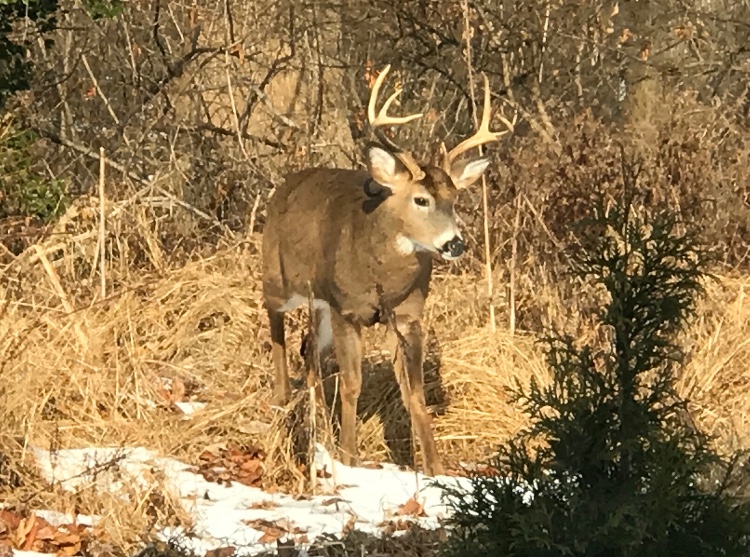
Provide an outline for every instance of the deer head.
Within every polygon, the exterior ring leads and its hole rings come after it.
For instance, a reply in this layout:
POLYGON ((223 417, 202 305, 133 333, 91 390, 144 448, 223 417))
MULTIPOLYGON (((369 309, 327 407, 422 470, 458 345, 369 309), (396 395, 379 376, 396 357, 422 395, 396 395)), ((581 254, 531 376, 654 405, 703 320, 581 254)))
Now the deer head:
MULTIPOLYGON (((448 152, 442 144, 442 164, 421 163, 416 160, 411 153, 401 148, 383 133, 384 126, 402 125, 422 117, 421 113, 400 117, 388 116, 388 109, 402 91, 397 90, 387 99, 376 116, 375 109, 379 91, 390 69, 390 65, 384 68, 374 83, 368 105, 368 121, 380 144, 372 143, 368 144, 365 152, 368 171, 375 181, 389 191, 388 210, 398 217, 395 224, 399 230, 397 249, 404 253, 422 250, 433 252, 448 260, 455 259, 463 254, 466 247, 453 210, 458 192, 476 182, 487 169, 490 159, 483 156, 459 160, 460 155, 473 148, 497 140, 508 131, 490 132, 489 125, 491 116, 489 83, 485 75, 484 108, 481 123, 477 132, 448 152)), ((503 119, 509 130, 513 129, 511 123, 503 119)))

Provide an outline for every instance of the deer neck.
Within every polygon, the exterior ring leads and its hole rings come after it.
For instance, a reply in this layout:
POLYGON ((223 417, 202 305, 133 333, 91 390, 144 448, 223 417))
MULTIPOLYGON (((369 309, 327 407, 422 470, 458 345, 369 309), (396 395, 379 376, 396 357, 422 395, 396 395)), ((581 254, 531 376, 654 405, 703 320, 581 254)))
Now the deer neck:
POLYGON ((413 242, 403 235, 403 223, 401 219, 390 211, 386 200, 381 200, 381 205, 360 221, 363 226, 359 231, 366 236, 367 244, 366 256, 368 260, 366 266, 372 269, 372 275, 377 277, 387 295, 399 297, 403 292, 409 291, 413 285, 431 264, 431 255, 426 252, 417 250, 413 242))

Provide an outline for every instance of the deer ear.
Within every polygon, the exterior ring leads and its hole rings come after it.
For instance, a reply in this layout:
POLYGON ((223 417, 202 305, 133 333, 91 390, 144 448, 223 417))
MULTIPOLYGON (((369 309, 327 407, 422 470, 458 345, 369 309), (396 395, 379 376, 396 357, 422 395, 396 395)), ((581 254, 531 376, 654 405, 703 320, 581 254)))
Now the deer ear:
POLYGON ((455 187, 459 190, 461 190, 475 183, 484 173, 488 167, 490 162, 489 158, 484 157, 455 163, 451 168, 450 175, 455 187))
POLYGON ((380 184, 392 190, 396 189, 409 180, 410 174, 402 162, 393 154, 389 151, 377 145, 369 145, 366 150, 366 161, 368 170, 372 177, 380 184))

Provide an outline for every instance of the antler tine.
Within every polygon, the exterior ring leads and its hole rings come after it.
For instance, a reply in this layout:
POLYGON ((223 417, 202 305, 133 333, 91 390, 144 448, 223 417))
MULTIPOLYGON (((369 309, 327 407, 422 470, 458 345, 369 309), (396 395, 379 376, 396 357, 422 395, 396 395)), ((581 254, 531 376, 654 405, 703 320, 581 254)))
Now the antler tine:
POLYGON ((483 73, 484 83, 484 101, 483 106, 482 119, 478 129, 474 135, 461 142, 449 152, 445 157, 445 165, 448 169, 452 162, 461 154, 472 148, 491 142, 497 141, 504 135, 514 130, 514 124, 501 115, 500 120, 509 129, 498 132, 493 132, 489 130, 489 125, 491 117, 491 103, 489 83, 487 76, 483 73))
POLYGON ((395 117, 387 114, 388 110, 393 102, 402 92, 401 88, 397 89, 385 102, 376 117, 375 108, 380 88, 391 67, 389 63, 379 74, 373 86, 368 105, 368 120, 377 138, 385 145, 390 148, 406 167, 416 181, 424 178, 424 173, 419 165, 410 154, 405 151, 383 133, 381 127, 392 125, 401 125, 422 117, 422 112, 402 117, 395 117))
POLYGON ((402 117, 394 117, 386 114, 392 103, 402 92, 401 88, 397 89, 385 102, 376 117, 375 112, 375 107, 380 88, 391 68, 390 63, 379 74, 373 86, 368 106, 368 119, 371 126, 375 128, 390 125, 398 125, 410 122, 411 121, 423 117, 423 113, 418 113, 402 117))

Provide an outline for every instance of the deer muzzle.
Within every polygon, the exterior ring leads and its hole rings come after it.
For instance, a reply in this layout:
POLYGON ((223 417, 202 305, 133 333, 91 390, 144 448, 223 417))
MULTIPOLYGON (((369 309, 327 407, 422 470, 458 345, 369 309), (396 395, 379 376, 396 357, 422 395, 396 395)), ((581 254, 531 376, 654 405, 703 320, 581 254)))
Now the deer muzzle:
POLYGON ((450 260, 459 258, 464 252, 466 246, 464 240, 460 236, 456 235, 442 246, 438 250, 443 259, 450 260))

